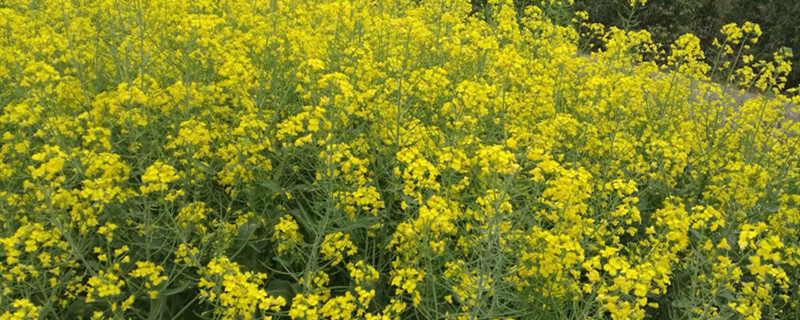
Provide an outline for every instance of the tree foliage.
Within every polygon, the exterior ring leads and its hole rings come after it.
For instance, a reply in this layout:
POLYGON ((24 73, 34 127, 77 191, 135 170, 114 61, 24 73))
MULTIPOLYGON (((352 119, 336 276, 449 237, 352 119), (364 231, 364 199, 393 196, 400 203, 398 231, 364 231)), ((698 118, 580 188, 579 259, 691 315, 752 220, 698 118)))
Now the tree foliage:
MULTIPOLYGON (((634 28, 650 30, 654 40, 660 43, 671 43, 683 34, 692 33, 700 38, 704 48, 708 48, 723 25, 733 22, 740 23, 747 21, 758 23, 764 32, 758 44, 753 47, 757 59, 770 60, 774 52, 785 46, 793 50, 795 57, 792 62, 796 69, 800 62, 800 24, 796 22, 800 13, 800 1, 766 0, 762 1, 742 0, 649 0, 646 5, 638 11, 634 18, 634 28)), ((575 0, 574 9, 588 12, 591 21, 602 23, 607 26, 623 26, 627 17, 624 13, 629 9, 629 2, 621 0, 575 0)), ((789 76, 789 85, 800 85, 800 72, 794 71, 789 76)))

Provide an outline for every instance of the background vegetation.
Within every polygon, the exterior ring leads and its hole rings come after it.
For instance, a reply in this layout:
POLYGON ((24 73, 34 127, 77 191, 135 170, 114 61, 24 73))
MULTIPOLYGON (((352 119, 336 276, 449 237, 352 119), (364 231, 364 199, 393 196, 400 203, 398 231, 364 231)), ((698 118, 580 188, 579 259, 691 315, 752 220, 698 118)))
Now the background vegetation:
MULTIPOLYGON (((753 46, 757 60, 771 61, 773 53, 784 47, 790 48, 796 54, 791 63, 796 66, 800 63, 800 28, 797 18, 800 14, 800 1, 790 1, 768 0, 763 1, 741 0, 648 0, 646 6, 637 8, 631 28, 648 30, 656 43, 670 44, 686 33, 691 33, 699 37, 703 48, 710 48, 713 40, 719 36, 719 30, 726 24, 734 22, 740 24, 749 21, 759 24, 764 33, 757 44, 753 46)), ((630 8, 630 2, 622 0, 576 0, 571 11, 586 11, 589 15, 589 21, 600 23, 608 27, 614 26, 624 28, 630 8)), ((788 75, 788 87, 800 85, 800 73, 795 71, 788 75)), ((516 0, 515 3, 519 9, 538 2, 533 0, 516 0)), ((473 0, 473 5, 478 11, 485 6, 487 0, 473 0)))
MULTIPOLYGON (((635 28, 649 30, 657 43, 671 43, 685 33, 692 33, 700 38, 703 48, 709 48, 711 43, 723 25, 733 22, 740 24, 749 21, 759 24, 765 33, 754 47, 757 59, 770 60, 773 53, 784 47, 791 48, 796 55, 792 61, 795 66, 800 63, 800 27, 797 18, 800 14, 800 1, 789 1, 767 0, 763 1, 741 0, 649 0, 647 5, 640 9, 635 19, 635 28)), ((576 0, 574 9, 588 12, 591 21, 601 23, 607 26, 623 26, 626 17, 618 13, 627 11, 629 7, 628 1, 614 0, 576 0)), ((800 84, 800 74, 795 71, 789 75, 789 86, 800 84)))

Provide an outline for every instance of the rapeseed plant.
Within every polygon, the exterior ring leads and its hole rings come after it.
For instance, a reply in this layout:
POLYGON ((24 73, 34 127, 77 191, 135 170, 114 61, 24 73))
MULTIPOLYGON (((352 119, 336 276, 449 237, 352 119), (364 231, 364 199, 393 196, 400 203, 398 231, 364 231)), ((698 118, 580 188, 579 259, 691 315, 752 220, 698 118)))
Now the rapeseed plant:
MULTIPOLYGON (((493 0, 476 13, 467 0, 131 1, 123 0, 47 1, 9 0, 0 4, 0 235, 0 319, 368 319, 792 319, 800 317, 800 133, 797 89, 785 87, 791 53, 780 49, 771 61, 755 61, 750 48, 762 35, 758 24, 727 24, 710 48, 701 48, 699 39, 688 33, 669 46, 654 44, 648 31, 588 24, 585 12, 563 20, 568 1, 547 0, 521 9, 510 0, 493 0), (582 55, 586 43, 604 48, 582 55), (744 90, 759 93, 742 100, 744 90)), ((630 0, 630 17, 648 1, 630 0)))

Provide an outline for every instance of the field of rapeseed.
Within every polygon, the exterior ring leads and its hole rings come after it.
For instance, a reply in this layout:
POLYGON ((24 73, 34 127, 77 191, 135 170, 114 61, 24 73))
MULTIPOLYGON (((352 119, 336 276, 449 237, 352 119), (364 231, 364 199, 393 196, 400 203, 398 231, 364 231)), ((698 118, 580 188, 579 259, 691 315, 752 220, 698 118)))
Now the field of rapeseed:
POLYGON ((800 317, 800 129, 793 90, 784 87, 790 53, 779 51, 772 61, 754 61, 749 51, 762 32, 755 24, 725 25, 713 47, 702 50, 696 37, 688 34, 669 46, 654 45, 646 31, 628 31, 581 23, 582 13, 565 23, 551 19, 563 4, 554 0, 520 10, 509 0, 495 0, 476 13, 467 0, 0 0, 0 319, 615 319, 796 319, 800 317), (735 87, 763 93, 743 102, 735 87), (586 56, 578 49, 598 42, 603 49, 586 56), (724 86, 710 79, 727 79, 724 86))

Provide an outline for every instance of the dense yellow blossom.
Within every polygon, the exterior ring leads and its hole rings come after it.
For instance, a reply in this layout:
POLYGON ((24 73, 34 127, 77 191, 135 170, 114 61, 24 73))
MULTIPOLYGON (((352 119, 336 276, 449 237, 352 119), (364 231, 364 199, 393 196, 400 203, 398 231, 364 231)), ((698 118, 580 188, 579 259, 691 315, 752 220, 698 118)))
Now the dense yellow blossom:
POLYGON ((159 191, 166 191, 168 188, 168 183, 178 179, 175 168, 160 161, 156 161, 154 164, 148 167, 142 176, 142 182, 145 184, 140 187, 142 193, 149 193, 159 191))
POLYGON ((358 249, 350 240, 350 235, 340 232, 330 234, 326 235, 320 247, 320 251, 324 259, 331 260, 331 264, 335 266, 342 262, 345 256, 352 256, 357 253, 358 249))
POLYGON ((10 304, 14 309, 6 311, 0 315, 0 319, 5 320, 31 320, 39 318, 39 312, 40 308, 34 305, 27 299, 19 299, 14 301, 10 304))
MULTIPOLYGON (((0 319, 368 319, 800 319, 800 99, 786 83, 792 52, 779 49, 770 61, 757 61, 750 47, 763 36, 760 26, 749 22, 726 24, 708 48, 694 35, 686 34, 670 44, 655 44, 649 31, 585 24, 587 14, 571 12, 572 1, 452 0, 343 0, 51 1, 9 0, 0 5, 0 319)), ((632 15, 652 2, 629 0, 620 7, 632 15)))
POLYGON ((155 299, 157 297, 158 293, 157 287, 168 278, 163 274, 164 268, 161 266, 157 266, 153 263, 148 261, 136 261, 136 267, 138 267, 129 274, 133 277, 140 278, 146 278, 145 286, 151 299, 155 299))
POLYGON ((213 312, 223 319, 252 319, 258 309, 265 311, 269 310, 278 311, 285 303, 284 298, 271 296, 263 289, 259 288, 267 276, 262 273, 255 273, 248 271, 242 272, 238 264, 225 257, 212 259, 204 269, 200 271, 202 277, 199 282, 200 294, 206 300, 221 307, 213 312))
POLYGON ((290 215, 285 215, 280 217, 280 222, 274 226, 274 233, 271 239, 278 243, 277 249, 277 253, 281 255, 292 252, 294 250, 303 243, 303 237, 299 232, 299 226, 295 219, 290 215))

